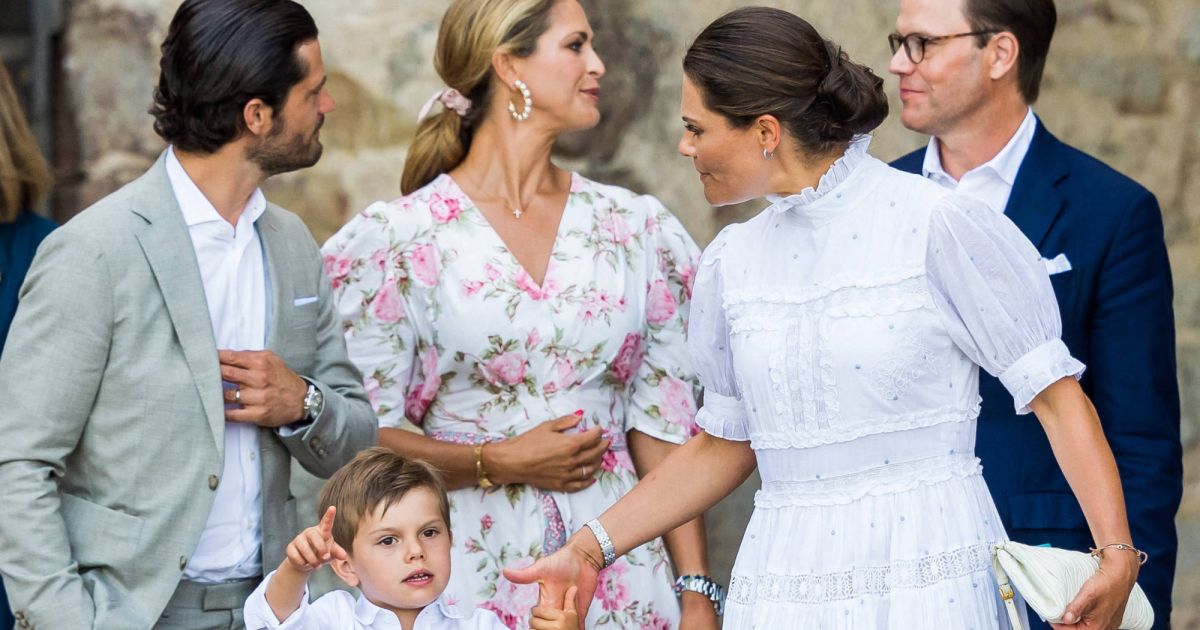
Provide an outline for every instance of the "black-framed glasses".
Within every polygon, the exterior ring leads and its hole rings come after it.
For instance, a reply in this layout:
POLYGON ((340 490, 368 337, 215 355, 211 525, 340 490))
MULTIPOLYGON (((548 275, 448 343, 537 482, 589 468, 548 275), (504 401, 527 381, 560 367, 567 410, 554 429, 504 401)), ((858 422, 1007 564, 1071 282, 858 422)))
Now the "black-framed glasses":
POLYGON ((924 59, 926 46, 930 43, 935 43, 950 39, 971 36, 991 35, 1001 31, 995 30, 984 30, 937 36, 928 36, 917 34, 902 35, 894 33, 888 35, 888 40, 893 56, 903 45, 906 55, 913 64, 918 64, 924 59))

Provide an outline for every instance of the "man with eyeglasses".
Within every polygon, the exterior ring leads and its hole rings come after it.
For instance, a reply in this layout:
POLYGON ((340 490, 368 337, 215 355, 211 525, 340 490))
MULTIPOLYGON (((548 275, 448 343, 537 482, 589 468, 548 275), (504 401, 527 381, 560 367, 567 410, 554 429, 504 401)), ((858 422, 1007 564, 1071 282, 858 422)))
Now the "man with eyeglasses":
MULTIPOLYGON (((1056 21, 1053 0, 901 0, 895 33, 888 37, 893 53, 888 71, 898 76, 904 126, 932 136, 926 147, 898 159, 893 165, 981 199, 1010 218, 1040 250, 1059 301, 1065 340, 1073 355, 1089 366, 1081 382, 1097 409, 1120 470, 1135 545, 1150 554, 1138 580, 1155 608, 1157 628, 1168 628, 1177 543, 1174 521, 1183 490, 1171 277, 1160 209, 1154 196, 1142 186, 1053 136, 1032 112, 1056 21)), ((1119 541, 1093 541, 1082 513, 1057 465, 1045 434, 1032 415, 1016 416, 1012 399, 995 377, 980 376, 982 401, 976 449, 1008 534, 1016 541, 1081 550, 1119 541)))

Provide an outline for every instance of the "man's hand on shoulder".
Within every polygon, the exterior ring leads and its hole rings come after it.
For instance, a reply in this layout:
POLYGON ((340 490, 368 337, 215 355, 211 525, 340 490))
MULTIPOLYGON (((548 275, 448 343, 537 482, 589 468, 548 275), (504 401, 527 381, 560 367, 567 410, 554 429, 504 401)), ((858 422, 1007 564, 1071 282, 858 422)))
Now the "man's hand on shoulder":
POLYGON ((304 417, 304 400, 308 386, 307 382, 290 369, 279 356, 270 351, 243 351, 219 350, 219 358, 221 375, 223 380, 234 385, 223 390, 225 403, 239 406, 227 409, 225 414, 227 421, 249 423, 270 428, 276 428, 299 421, 304 417))

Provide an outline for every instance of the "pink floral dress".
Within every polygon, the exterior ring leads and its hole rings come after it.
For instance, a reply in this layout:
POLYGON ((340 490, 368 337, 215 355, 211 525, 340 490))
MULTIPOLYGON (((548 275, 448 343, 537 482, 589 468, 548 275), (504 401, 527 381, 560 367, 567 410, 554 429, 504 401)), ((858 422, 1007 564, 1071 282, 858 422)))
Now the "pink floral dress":
MULTIPOLYGON (((438 440, 474 445, 517 436, 544 421, 584 410, 580 431, 599 425, 612 443, 593 486, 576 493, 545 492, 523 485, 455 490, 450 495, 454 542, 448 598, 465 607, 480 606, 494 611, 512 628, 525 628, 538 595, 536 585, 518 587, 502 578, 503 566, 526 564, 561 547, 567 536, 621 498, 638 480, 625 440, 630 429, 677 444, 695 434, 698 386, 686 352, 684 332, 699 251, 677 220, 656 199, 575 176, 545 278, 540 286, 531 279, 476 207, 447 174, 400 200, 374 203, 345 226, 324 247, 326 270, 332 281, 351 357, 361 370, 381 427, 400 427, 408 421, 438 440)), ((603 573, 587 622, 588 628, 667 628, 677 626, 679 615, 668 557, 659 539, 626 555, 603 573)))

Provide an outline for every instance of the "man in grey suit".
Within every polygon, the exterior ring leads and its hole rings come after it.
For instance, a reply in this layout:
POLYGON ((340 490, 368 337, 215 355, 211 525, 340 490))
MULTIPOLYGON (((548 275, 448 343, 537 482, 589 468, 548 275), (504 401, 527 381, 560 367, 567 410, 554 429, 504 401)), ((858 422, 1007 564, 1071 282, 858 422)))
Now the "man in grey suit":
POLYGON ((266 202, 258 186, 271 175, 313 165, 320 157, 319 127, 335 105, 328 93, 315 23, 306 11, 292 0, 185 0, 174 18, 162 47, 161 75, 152 111, 156 131, 171 145, 146 174, 83 212, 45 241, 31 269, 0 365, 0 565, 19 629, 239 628, 244 599, 268 568, 281 563, 286 544, 299 530, 288 486, 292 456, 316 475, 327 476, 376 439, 376 421, 344 346, 317 246, 299 218, 266 202))

